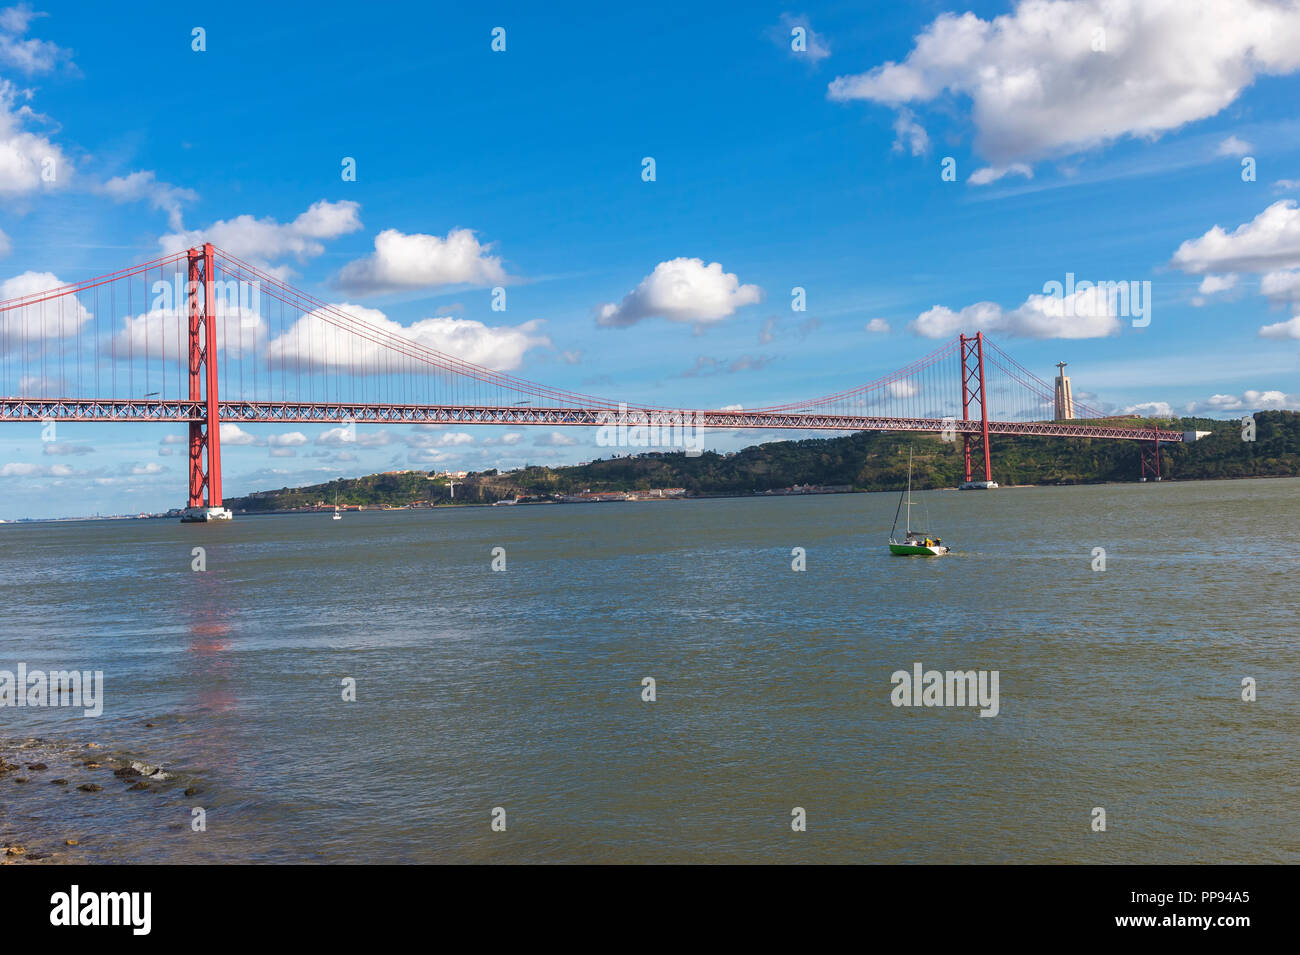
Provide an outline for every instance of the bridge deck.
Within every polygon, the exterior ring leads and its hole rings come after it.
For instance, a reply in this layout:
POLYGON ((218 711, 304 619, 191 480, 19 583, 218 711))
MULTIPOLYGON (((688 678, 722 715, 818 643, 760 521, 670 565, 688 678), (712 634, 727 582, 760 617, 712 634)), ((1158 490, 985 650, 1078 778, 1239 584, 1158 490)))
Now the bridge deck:
MULTIPOLYGON (((694 410, 673 411, 628 409, 625 417, 607 408, 588 408, 267 401, 223 401, 218 404, 220 421, 238 423, 350 423, 538 426, 626 427, 857 431, 976 434, 982 427, 978 420, 884 417, 826 413, 694 410)), ((0 421, 201 422, 207 419, 202 401, 152 399, 117 401, 62 399, 0 398, 0 421)), ((1184 432, 1048 421, 988 421, 989 434, 1095 438, 1144 441, 1183 442, 1184 432)))

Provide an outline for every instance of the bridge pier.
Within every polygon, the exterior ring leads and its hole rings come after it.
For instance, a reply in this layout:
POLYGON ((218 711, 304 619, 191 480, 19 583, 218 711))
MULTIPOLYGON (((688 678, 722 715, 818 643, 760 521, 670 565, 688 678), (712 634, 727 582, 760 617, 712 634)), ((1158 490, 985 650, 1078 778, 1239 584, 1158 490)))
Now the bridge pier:
POLYGON ((231 512, 222 505, 216 326, 213 288, 214 252, 212 244, 205 244, 201 249, 191 248, 188 252, 189 342, 189 399, 195 412, 202 413, 203 419, 189 421, 189 488, 188 503, 181 516, 181 522, 202 522, 231 519, 231 512))

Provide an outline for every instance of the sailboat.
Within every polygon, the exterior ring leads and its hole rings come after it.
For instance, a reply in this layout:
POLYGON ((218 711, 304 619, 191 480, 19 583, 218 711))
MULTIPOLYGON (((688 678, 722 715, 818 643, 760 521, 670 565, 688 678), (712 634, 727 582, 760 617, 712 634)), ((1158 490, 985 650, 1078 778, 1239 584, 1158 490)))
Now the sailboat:
POLYGON ((891 554, 901 556, 941 556, 949 553, 950 548, 942 544, 941 540, 926 533, 910 530, 910 512, 913 504, 911 494, 912 468, 912 451, 909 447, 909 469, 907 486, 903 496, 901 496, 894 523, 890 533, 889 544, 891 554), (904 499, 906 503, 905 537, 900 541, 895 538, 898 516, 903 511, 904 499))
POLYGON ((338 503, 338 493, 336 488, 336 498, 334 507, 333 520, 341 520, 341 514, 340 509, 338 503))

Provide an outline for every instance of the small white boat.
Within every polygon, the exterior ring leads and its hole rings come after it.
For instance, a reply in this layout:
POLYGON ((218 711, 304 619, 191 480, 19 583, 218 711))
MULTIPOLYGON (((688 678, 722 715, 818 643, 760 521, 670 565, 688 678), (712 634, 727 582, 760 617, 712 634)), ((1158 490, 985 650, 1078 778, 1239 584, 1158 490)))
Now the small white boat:
POLYGON ((336 521, 341 519, 341 512, 338 503, 338 495, 336 489, 336 499, 332 519, 336 521))

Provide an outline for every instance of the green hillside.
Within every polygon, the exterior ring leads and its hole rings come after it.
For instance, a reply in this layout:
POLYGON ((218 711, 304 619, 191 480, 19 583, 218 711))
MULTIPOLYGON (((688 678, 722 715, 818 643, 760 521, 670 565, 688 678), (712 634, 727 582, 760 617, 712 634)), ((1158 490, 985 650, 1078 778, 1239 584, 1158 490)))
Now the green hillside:
MULTIPOLYGON (((897 489, 906 479, 908 447, 914 449, 916 487, 953 487, 962 480, 961 445, 922 435, 859 433, 842 437, 766 443, 728 454, 707 452, 695 458, 680 452, 655 452, 596 460, 586 465, 559 467, 530 466, 513 471, 472 473, 455 487, 455 503, 487 503, 516 496, 541 497, 590 491, 639 491, 680 486, 692 495, 741 495, 799 485, 848 485, 861 490, 897 489)), ((1243 441, 1240 422, 1190 418, 1158 423, 1167 430, 1209 430, 1212 434, 1195 443, 1161 445, 1162 473, 1167 481, 1300 475, 1300 413, 1281 411, 1256 413, 1256 441, 1243 441)), ((992 477, 1002 485, 1131 482, 1139 473, 1138 444, 1127 441, 995 436, 991 441, 992 477)), ((232 509, 250 512, 299 508, 338 502, 347 506, 395 506, 450 503, 447 482, 421 471, 402 474, 379 474, 299 488, 260 492, 226 501, 232 509)), ((1154 425, 1124 418, 1124 426, 1154 425)))

